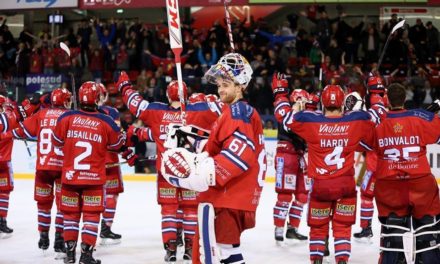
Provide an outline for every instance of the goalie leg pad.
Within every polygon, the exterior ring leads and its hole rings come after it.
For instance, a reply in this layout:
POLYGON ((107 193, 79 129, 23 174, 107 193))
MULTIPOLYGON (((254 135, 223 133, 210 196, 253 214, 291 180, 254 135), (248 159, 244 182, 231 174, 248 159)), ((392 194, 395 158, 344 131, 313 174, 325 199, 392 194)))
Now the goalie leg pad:
POLYGON ((200 259, 201 263, 208 264, 216 264, 220 263, 221 256, 217 245, 215 233, 214 220, 215 216, 214 211, 212 204, 206 203, 200 203, 198 208, 199 236, 200 255, 200 259))
POLYGON ((227 264, 245 264, 243 256, 241 252, 240 245, 238 244, 233 245, 229 244, 224 244, 218 243, 220 244, 217 244, 220 249, 221 255, 221 259, 220 263, 227 264))
POLYGON ((413 249, 409 249, 409 244, 413 244, 412 236, 408 237, 408 233, 411 233, 410 222, 410 217, 406 216, 400 217, 393 213, 386 217, 380 217, 379 219, 382 224, 380 249, 381 249, 379 261, 380 264, 397 263, 401 263, 398 261, 405 261, 405 251, 411 254, 413 249))
POLYGON ((427 215, 420 219, 413 219, 413 224, 415 232, 416 246, 416 263, 431 264, 440 263, 440 215, 436 216, 429 216, 427 215))

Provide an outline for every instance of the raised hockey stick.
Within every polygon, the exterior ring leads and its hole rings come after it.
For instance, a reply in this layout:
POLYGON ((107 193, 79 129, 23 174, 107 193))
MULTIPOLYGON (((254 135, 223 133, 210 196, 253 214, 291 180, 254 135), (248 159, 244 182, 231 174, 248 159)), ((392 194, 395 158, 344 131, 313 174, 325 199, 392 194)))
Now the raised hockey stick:
POLYGON ((73 66, 71 54, 69 47, 63 42, 60 42, 60 47, 69 57, 71 66, 71 70, 70 75, 71 73, 71 83, 73 100, 73 104, 75 111, 77 108, 77 100, 75 83, 75 79, 73 71, 73 66))
MULTIPOLYGON (((106 168, 110 168, 115 167, 128 163, 128 161, 124 161, 122 162, 112 163, 106 164, 106 168)), ((140 162, 144 161, 155 160, 157 159, 157 155, 152 155, 154 156, 148 156, 144 158, 143 158, 136 160, 140 162)))
POLYGON ((185 100, 183 90, 181 62, 182 43, 181 28, 179 10, 178 0, 166 0, 167 13, 169 33, 170 45, 175 57, 175 61, 177 73, 178 85, 178 92, 181 108, 181 118, 183 125, 186 125, 186 113, 185 100))
POLYGON ((231 52, 234 52, 235 51, 235 47, 233 39, 231 24, 229 11, 228 10, 227 3, 231 2, 231 0, 224 0, 224 4, 225 14, 226 21, 228 32, 229 40, 230 44, 231 52))
POLYGON ((386 51, 389 44, 389 42, 393 33, 399 29, 404 26, 405 22, 405 20, 402 20, 394 26, 392 30, 388 36, 385 44, 380 57, 378 63, 376 71, 379 72, 379 69, 382 63, 383 59, 384 56, 386 51))

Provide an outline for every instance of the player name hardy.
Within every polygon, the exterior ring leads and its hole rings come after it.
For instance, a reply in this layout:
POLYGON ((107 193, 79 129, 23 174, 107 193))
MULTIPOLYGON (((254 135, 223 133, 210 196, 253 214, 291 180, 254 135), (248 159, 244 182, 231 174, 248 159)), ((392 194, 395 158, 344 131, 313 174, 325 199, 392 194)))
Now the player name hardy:
POLYGON ((100 122, 89 119, 90 118, 75 117, 73 121, 73 125, 76 125, 88 127, 95 128, 98 126, 99 126, 100 122))
POLYGON ((67 134, 67 138, 75 138, 82 139, 86 140, 93 141, 100 143, 102 142, 102 136, 98 134, 85 131, 68 130, 67 134))
POLYGON ((398 145, 419 145, 420 143, 420 141, 419 136, 414 136, 406 137, 408 136, 405 136, 401 137, 393 137, 379 138, 378 142, 380 147, 384 147, 398 145))
POLYGON ((320 144, 320 145, 322 148, 329 147, 344 147, 348 146, 348 139, 321 139, 320 144))

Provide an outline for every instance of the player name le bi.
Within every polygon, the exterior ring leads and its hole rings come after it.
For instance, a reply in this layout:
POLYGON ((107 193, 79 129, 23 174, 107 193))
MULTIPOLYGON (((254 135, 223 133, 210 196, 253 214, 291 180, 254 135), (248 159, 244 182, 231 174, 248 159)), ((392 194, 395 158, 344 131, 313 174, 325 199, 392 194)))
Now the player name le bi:
POLYGON ((411 136, 409 137, 405 136, 402 136, 398 137, 392 137, 380 138, 378 139, 379 147, 383 147, 399 145, 419 145, 420 143, 420 141, 419 136, 411 136))

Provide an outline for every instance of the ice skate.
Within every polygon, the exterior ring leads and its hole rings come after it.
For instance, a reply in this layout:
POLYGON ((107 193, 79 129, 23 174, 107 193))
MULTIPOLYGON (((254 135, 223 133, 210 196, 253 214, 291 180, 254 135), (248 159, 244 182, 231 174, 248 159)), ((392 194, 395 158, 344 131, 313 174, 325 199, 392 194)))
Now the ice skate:
POLYGON ((42 232, 40 232, 40 238, 38 242, 38 247, 44 251, 48 249, 50 243, 49 238, 48 232, 46 231, 42 232))
POLYGON ((0 238, 2 239, 6 239, 12 236, 13 230, 7 226, 7 223, 6 218, 0 217, 0 238))
POLYGON ((164 259, 165 263, 170 264, 175 264, 177 259, 176 254, 176 247, 177 249, 176 241, 174 240, 170 240, 169 242, 164 244, 164 249, 165 247, 166 253, 164 259))
POLYGON ((81 243, 81 255, 80 259, 79 264, 99 264, 102 262, 98 259, 94 259, 93 256, 94 247, 90 245, 83 243, 81 243))
POLYGON ((63 259, 66 257, 66 250, 64 240, 62 233, 58 232, 56 232, 55 235, 54 245, 55 257, 56 260, 63 259))
POLYGON ((355 233, 353 235, 356 240, 356 241, 366 243, 371 244, 372 242, 371 238, 373 237, 373 231, 372 233, 371 222, 366 228, 362 228, 361 232, 355 233))
POLYGON ((100 236, 101 240, 100 244, 103 245, 113 245, 120 244, 121 242, 121 237, 123 237, 119 234, 114 233, 111 231, 111 227, 110 227, 103 221, 101 221, 101 229, 100 236))
POLYGON ((282 227, 275 227, 275 231, 274 232, 276 244, 279 246, 283 245, 284 237, 284 228, 282 227))
POLYGON ((66 256, 64 259, 64 263, 75 263, 76 261, 76 246, 77 242, 75 241, 66 241, 65 248, 66 246, 66 256))
POLYGON ((185 250, 183 254, 183 263, 186 264, 191 264, 192 262, 192 239, 185 238, 185 250))
POLYGON ((298 232, 298 229, 289 225, 288 225, 286 233, 286 239, 288 239, 302 241, 308 240, 308 237, 303 235, 298 232))

